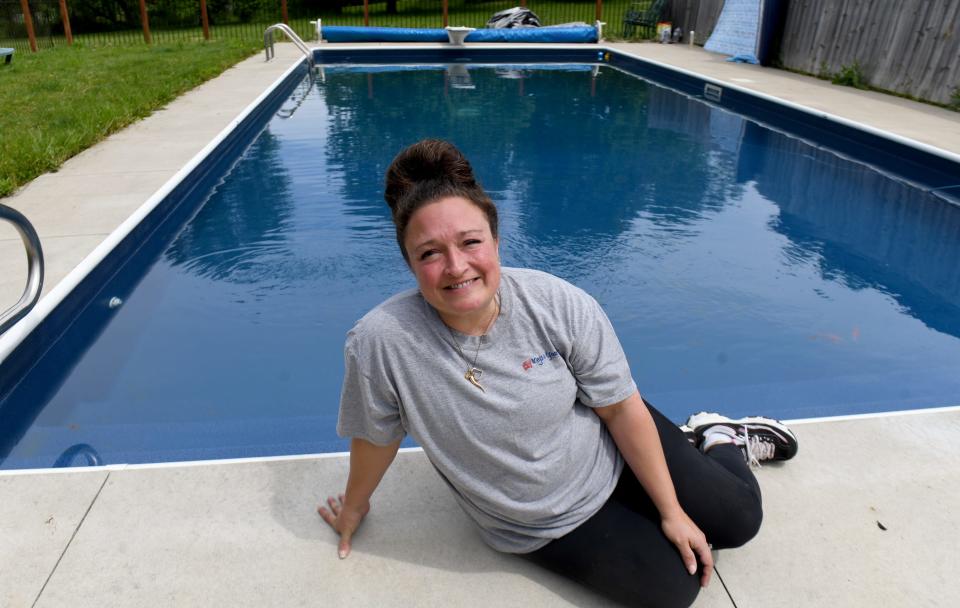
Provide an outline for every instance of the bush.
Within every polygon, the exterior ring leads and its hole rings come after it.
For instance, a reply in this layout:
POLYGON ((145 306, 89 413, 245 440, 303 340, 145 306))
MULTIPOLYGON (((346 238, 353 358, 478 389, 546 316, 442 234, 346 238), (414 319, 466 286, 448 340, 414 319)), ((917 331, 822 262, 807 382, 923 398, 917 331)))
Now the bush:
POLYGON ((856 60, 851 66, 841 66, 840 70, 832 77, 831 81, 835 84, 853 87, 859 89, 868 89, 869 86, 860 66, 856 60))

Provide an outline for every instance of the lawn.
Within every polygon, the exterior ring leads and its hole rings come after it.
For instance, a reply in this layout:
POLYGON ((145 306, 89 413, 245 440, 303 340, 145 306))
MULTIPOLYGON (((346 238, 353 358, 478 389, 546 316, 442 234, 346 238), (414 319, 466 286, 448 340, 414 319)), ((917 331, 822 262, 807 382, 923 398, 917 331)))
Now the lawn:
POLYGON ((0 114, 0 196, 10 195, 20 186, 44 173, 56 170, 67 159, 111 134, 162 107, 173 99, 257 51, 257 44, 236 40, 118 47, 78 45, 46 49, 38 53, 17 53, 11 65, 0 65, 0 106, 7 109, 0 114))

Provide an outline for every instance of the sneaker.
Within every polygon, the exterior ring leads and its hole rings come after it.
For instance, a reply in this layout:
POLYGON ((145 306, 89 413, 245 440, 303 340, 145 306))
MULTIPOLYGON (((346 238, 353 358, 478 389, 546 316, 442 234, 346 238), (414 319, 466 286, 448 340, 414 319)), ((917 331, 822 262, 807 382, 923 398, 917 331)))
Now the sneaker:
POLYGON ((683 433, 688 441, 692 446, 697 447, 697 438, 695 433, 692 428, 691 428, 685 424, 679 426, 679 428, 683 433))
POLYGON ((690 417, 686 424, 694 433, 695 439, 701 444, 701 450, 705 452, 716 445, 723 443, 733 443, 742 449, 749 464, 758 466, 760 462, 771 460, 788 460, 794 457, 798 450, 798 440, 792 431, 785 425, 774 419, 762 417, 747 417, 739 419, 733 419, 714 413, 701 412, 690 417))
POLYGON ((717 424, 708 428, 703 432, 702 439, 700 446, 701 451, 705 453, 717 445, 726 444, 734 444, 742 447, 743 442, 738 440, 738 436, 737 431, 729 427, 717 424))

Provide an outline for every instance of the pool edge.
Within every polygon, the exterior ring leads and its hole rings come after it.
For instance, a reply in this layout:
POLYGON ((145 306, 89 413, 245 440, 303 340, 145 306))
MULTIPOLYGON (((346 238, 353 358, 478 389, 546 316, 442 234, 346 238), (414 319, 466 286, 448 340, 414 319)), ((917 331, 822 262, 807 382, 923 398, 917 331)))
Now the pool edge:
POLYGON ((213 157, 230 136, 251 119, 261 105, 287 83, 306 62, 305 56, 297 60, 261 94, 249 104, 212 139, 143 203, 88 254, 61 280, 46 294, 41 298, 31 312, 0 336, 0 366, 4 363, 23 343, 110 254, 178 187, 192 177, 195 170, 213 157))

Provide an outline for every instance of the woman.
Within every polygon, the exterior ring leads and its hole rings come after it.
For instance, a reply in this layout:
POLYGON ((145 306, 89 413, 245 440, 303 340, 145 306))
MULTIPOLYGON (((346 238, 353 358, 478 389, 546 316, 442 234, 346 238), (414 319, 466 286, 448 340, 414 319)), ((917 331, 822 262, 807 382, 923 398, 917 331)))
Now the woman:
POLYGON ((344 559, 350 550, 352 536, 369 509, 369 499, 408 432, 418 442, 465 512, 478 524, 482 538, 496 550, 522 554, 613 599, 634 605, 687 606, 710 580, 713 564, 710 548, 739 546, 756 535, 761 519, 760 491, 741 450, 758 460, 790 458, 796 452, 796 439, 785 426, 771 420, 754 418, 735 421, 710 413, 690 418, 688 436, 640 398, 618 339, 598 303, 583 291, 544 272, 500 267, 497 209, 477 182, 468 162, 451 143, 427 139, 400 152, 387 171, 385 198, 391 209, 399 247, 419 286, 390 298, 363 317, 348 334, 338 433, 352 438, 350 468, 345 494, 328 500, 318 513, 340 535, 339 556, 344 559))

